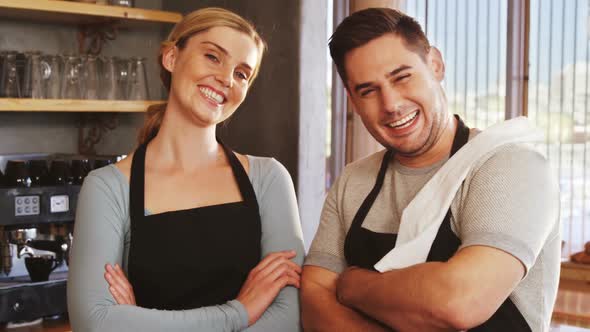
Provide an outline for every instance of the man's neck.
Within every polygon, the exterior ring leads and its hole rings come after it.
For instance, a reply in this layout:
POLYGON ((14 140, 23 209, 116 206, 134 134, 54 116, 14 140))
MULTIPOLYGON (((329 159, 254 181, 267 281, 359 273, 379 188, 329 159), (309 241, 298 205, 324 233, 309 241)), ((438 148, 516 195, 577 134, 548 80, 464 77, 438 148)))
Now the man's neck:
POLYGON ((406 156, 396 153, 395 158, 399 161, 401 165, 412 168, 420 168, 432 165, 449 156, 451 150, 458 124, 457 119, 451 114, 449 114, 441 134, 436 140, 433 146, 427 151, 417 156, 406 156))

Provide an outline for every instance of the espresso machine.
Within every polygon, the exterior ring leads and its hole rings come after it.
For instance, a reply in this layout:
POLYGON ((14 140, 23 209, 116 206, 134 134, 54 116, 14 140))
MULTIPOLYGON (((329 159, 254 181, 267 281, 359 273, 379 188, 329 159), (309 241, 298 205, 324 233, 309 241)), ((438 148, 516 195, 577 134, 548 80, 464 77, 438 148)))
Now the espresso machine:
POLYGON ((66 287, 70 249, 72 245, 76 203, 83 179, 91 169, 98 168, 120 160, 118 156, 92 157, 76 155, 58 154, 0 154, 0 326, 17 324, 42 319, 58 319, 67 314, 66 287))

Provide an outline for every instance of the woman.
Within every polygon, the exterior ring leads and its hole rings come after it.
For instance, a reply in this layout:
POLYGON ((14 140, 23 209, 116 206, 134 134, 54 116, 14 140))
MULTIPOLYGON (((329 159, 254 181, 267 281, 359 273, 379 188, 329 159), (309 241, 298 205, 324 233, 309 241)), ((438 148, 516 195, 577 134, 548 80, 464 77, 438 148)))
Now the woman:
POLYGON ((68 301, 71 323, 75 331, 111 331, 212 330, 299 331, 298 293, 300 268, 304 253, 293 184, 285 168, 274 159, 237 155, 215 138, 215 126, 230 117, 242 102, 259 69, 265 45, 250 23, 235 14, 219 8, 209 8, 192 12, 176 25, 160 51, 161 78, 169 93, 167 104, 149 111, 145 127, 140 134, 140 145, 132 155, 117 164, 93 171, 86 179, 79 196, 68 286, 68 301))

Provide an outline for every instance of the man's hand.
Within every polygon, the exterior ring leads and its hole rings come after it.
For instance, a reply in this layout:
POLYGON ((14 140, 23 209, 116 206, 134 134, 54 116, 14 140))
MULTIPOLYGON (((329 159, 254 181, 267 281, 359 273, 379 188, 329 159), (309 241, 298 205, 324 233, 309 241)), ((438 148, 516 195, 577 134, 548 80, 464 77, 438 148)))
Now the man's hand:
MULTIPOLYGON (((336 297, 336 291, 339 274, 317 266, 312 266, 308 265, 303 268, 301 293, 302 311, 302 322, 304 330, 309 331, 368 331, 375 332, 388 331, 388 329, 376 321, 340 303, 336 297)), ((356 287, 359 285, 354 285, 351 287, 356 287)))
POLYGON ((366 286, 366 279, 376 277, 380 274, 377 272, 364 269, 354 266, 348 268, 340 274, 337 283, 336 294, 339 302, 346 306, 353 307, 352 304, 355 300, 355 295, 358 294, 357 290, 366 286))

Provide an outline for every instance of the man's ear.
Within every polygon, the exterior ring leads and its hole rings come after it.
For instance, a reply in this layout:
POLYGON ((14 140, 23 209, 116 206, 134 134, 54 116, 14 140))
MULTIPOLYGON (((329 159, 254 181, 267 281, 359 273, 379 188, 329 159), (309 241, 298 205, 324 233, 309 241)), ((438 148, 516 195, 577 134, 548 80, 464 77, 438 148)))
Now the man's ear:
POLYGON ((176 46, 171 46, 173 47, 169 47, 166 51, 165 50, 162 56, 162 63, 163 67, 171 73, 173 72, 178 52, 178 47, 176 46))
POLYGON ((427 56, 428 64, 438 81, 442 81, 445 76, 445 65, 442 56, 441 52, 435 47, 431 47, 429 52, 427 56))

